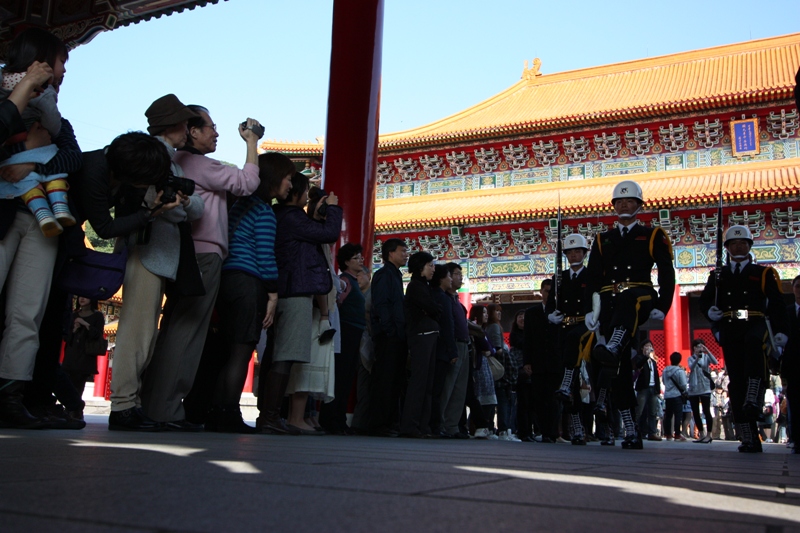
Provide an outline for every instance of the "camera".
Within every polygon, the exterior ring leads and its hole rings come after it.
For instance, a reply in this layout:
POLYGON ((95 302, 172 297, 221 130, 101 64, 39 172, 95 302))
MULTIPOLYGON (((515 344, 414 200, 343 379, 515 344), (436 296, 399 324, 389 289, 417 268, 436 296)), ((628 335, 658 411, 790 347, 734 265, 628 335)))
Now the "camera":
POLYGON ((178 177, 170 172, 167 176, 158 182, 155 186, 157 191, 163 191, 160 200, 163 204, 167 204, 175 202, 177 198, 177 192, 180 192, 187 196, 191 196, 194 192, 195 188, 195 183, 192 179, 178 177))
POLYGON ((323 200, 322 201, 317 209, 317 213, 324 218, 327 214, 328 205, 327 202, 327 198, 323 200))
POLYGON ((241 127, 246 128, 244 129, 249 129, 256 135, 258 139, 262 138, 265 132, 265 128, 259 124, 253 124, 252 127, 247 128, 247 121, 241 122, 241 127))

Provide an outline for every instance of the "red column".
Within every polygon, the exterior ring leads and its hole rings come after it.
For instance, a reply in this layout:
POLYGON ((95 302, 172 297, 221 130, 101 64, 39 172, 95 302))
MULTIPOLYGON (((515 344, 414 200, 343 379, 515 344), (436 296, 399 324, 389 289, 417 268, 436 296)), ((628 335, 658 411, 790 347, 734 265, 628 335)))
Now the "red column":
POLYGON ((96 357, 98 374, 95 375, 94 380, 94 397, 99 397, 103 398, 106 397, 108 379, 109 361, 109 357, 107 354, 105 357, 96 357))
POLYGON ((664 320, 664 329, 667 361, 670 354, 676 351, 684 355, 682 363, 685 367, 689 352, 687 338, 688 340, 688 308, 683 301, 685 298, 680 295, 680 287, 676 284, 674 292, 672 305, 664 320))
POLYGON ((343 231, 339 243, 351 242, 362 243, 365 263, 370 265, 374 230, 374 216, 379 114, 383 19, 383 0, 334 0, 328 108, 322 176, 324 188, 337 194, 344 211, 343 231))
POLYGON ((249 393, 253 393, 254 370, 255 362, 255 353, 251 355, 248 367, 248 370, 245 383, 243 388, 243 392, 249 393))
POLYGON ((471 299, 471 293, 466 291, 462 292, 460 291, 457 293, 459 300, 466 309, 468 314, 472 306, 471 299))

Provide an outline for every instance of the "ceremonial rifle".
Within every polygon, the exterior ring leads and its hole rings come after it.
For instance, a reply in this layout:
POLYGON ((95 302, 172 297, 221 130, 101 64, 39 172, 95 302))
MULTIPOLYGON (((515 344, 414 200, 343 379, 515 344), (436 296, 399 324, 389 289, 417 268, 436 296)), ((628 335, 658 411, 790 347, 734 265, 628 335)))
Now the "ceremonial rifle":
POLYGON ((554 291, 555 310, 559 310, 559 287, 562 275, 563 259, 563 246, 561 237, 562 231, 562 218, 560 202, 560 192, 559 194, 559 204, 557 214, 557 222, 556 237, 557 241, 556 246, 555 276, 554 275, 555 284, 554 291))
POLYGON ((714 305, 718 307, 718 296, 721 277, 721 273, 723 266, 723 200, 722 183, 720 182, 719 200, 717 218, 717 235, 716 252, 715 275, 715 301, 714 305))

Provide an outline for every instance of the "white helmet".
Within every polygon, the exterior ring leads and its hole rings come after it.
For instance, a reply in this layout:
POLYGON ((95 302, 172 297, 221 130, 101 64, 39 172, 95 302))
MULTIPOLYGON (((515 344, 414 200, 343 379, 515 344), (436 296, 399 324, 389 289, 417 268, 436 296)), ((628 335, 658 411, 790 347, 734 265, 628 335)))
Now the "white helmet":
POLYGON ((565 252, 569 250, 576 249, 582 249, 586 251, 589 250, 586 239, 580 234, 575 233, 569 235, 564 239, 562 251, 565 252))
POLYGON ((637 182, 630 180, 626 180, 619 183, 614 187, 612 195, 612 203, 618 199, 627 198, 634 198, 643 203, 642 189, 637 182))
POLYGON ((729 241, 738 239, 742 239, 747 241, 752 248, 753 242, 753 238, 752 234, 750 230, 747 226, 739 225, 735 225, 730 227, 729 227, 725 233, 724 240, 724 245, 728 246, 727 245, 729 241))

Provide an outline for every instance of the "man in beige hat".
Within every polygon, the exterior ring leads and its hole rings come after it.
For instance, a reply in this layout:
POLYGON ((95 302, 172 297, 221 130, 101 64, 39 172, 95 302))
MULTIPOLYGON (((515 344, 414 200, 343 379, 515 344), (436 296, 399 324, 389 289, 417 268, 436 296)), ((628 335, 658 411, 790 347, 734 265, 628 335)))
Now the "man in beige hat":
MULTIPOLYGON (((180 225, 199 219, 204 211, 204 200, 197 194, 187 195, 179 187, 175 191, 175 199, 169 198, 166 203, 180 202, 177 206, 152 219, 145 228, 128 236, 125 243, 128 250, 123 296, 125 304, 120 316, 113 367, 111 389, 111 413, 109 417, 109 430, 152 431, 160 429, 161 425, 147 417, 142 410, 142 375, 153 353, 163 298, 167 282, 176 281, 179 271, 182 238, 180 225)), ((199 115, 180 102, 175 95, 169 94, 154 101, 145 113, 148 119, 148 131, 166 146, 172 159, 177 149, 185 144, 187 135, 187 120, 199 115)), ((160 183, 142 187, 142 203, 156 213, 163 206, 164 186, 160 183)), ((179 178, 184 178, 183 170, 172 160, 170 173, 179 178)), ((199 282, 199 271, 192 252, 191 259, 199 282)), ((185 428, 179 423, 177 429, 197 430, 202 428, 185 428)), ((180 277, 187 277, 182 269, 180 277)))

